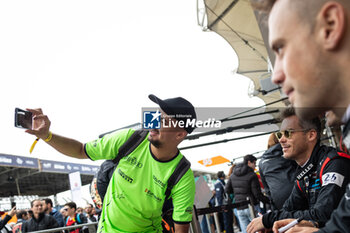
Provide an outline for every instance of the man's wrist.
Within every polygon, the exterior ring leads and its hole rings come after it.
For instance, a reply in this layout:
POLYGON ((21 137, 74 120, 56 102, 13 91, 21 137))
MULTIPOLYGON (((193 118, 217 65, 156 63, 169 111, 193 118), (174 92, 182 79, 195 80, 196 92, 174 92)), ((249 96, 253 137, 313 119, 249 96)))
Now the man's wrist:
POLYGON ((48 136, 43 140, 46 142, 50 142, 52 138, 52 133, 50 130, 48 136))
POLYGON ((271 212, 269 213, 267 213, 262 216, 261 215, 262 221, 262 223, 266 229, 268 229, 272 228, 272 225, 274 224, 270 224, 269 220, 269 216, 271 212))

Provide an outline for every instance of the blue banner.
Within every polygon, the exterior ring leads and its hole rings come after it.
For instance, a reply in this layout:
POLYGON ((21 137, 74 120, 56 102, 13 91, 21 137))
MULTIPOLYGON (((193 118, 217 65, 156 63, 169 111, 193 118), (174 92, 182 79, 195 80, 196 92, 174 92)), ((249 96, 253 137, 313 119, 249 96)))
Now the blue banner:
POLYGON ((39 169, 38 162, 39 161, 35 158, 34 158, 19 156, 4 154, 0 154, 0 165, 3 166, 10 166, 17 167, 30 168, 39 169))
POLYGON ((90 175, 94 175, 98 169, 100 167, 99 166, 80 164, 62 162, 47 160, 40 160, 40 170, 42 171, 51 172, 66 173, 70 173, 78 171, 82 174, 90 175))
POLYGON ((90 175, 94 175, 98 170, 99 166, 94 165, 90 165, 71 163, 62 162, 49 160, 43 160, 34 158, 19 156, 4 154, 0 154, 0 166, 16 167, 29 168, 38 169, 41 171, 50 172, 63 173, 67 173, 67 174, 78 171, 82 174, 90 175))

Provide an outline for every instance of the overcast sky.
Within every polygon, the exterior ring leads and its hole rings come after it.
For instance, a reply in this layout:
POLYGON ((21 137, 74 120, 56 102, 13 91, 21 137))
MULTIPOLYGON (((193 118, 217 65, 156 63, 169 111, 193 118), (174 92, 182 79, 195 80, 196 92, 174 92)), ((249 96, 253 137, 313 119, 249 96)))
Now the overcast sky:
MULTIPOLYGON (((197 107, 251 107, 263 105, 262 101, 256 97, 251 98, 247 95, 249 79, 232 73, 237 68, 237 59, 233 50, 226 41, 214 32, 203 32, 197 24, 196 0, 106 1, 52 1, 0 1, 0 73, 2 82, 0 95, 1 99, 0 134, 0 153, 74 162, 82 162, 67 158, 52 149, 40 140, 31 156, 28 150, 35 138, 14 127, 14 107, 27 108, 42 108, 52 122, 51 130, 56 133, 74 138, 84 142, 97 138, 99 134, 141 121, 141 107, 156 107, 147 97, 151 93, 163 98, 181 96, 189 100, 197 107)), ((220 155, 230 159, 234 156, 239 156, 266 149, 267 136, 197 149, 183 151, 190 160, 194 169, 205 169, 198 160, 220 155)), ((222 167, 214 167, 210 171, 217 171, 222 167)), ((86 160, 85 163, 95 164, 86 160)), ((224 169, 229 169, 225 164, 224 169)))

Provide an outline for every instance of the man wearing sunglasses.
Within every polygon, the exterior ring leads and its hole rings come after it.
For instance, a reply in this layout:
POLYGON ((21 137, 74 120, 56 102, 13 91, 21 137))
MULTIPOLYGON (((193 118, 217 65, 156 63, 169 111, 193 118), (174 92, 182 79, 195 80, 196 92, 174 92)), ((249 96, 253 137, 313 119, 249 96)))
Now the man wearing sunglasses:
POLYGON ((280 132, 276 133, 283 150, 283 156, 287 159, 295 160, 298 165, 296 173, 296 181, 291 194, 284 204, 282 210, 273 211, 253 220, 247 228, 247 233, 252 233, 264 229, 272 228, 275 221, 288 218, 303 218, 318 226, 324 226, 334 210, 338 205, 345 191, 346 186, 350 179, 350 160, 343 157, 333 148, 320 145, 320 133, 321 125, 320 120, 316 118, 309 120, 302 120, 296 116, 293 108, 287 108, 282 114, 283 119, 280 132))
MULTIPOLYGON (((67 218, 65 220, 65 226, 70 226, 83 224, 88 222, 86 217, 85 215, 81 213, 77 213, 77 207, 75 202, 69 202, 64 205, 64 210, 65 210, 67 214, 67 218)), ((72 229, 65 232, 74 233, 88 233, 89 231, 87 227, 83 227, 83 228, 72 229)))

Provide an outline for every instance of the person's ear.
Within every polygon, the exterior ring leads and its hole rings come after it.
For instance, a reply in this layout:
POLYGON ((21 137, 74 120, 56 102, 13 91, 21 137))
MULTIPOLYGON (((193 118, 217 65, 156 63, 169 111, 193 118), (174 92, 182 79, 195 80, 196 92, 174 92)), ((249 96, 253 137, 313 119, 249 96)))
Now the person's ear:
POLYGON ((317 131, 313 129, 312 128, 309 132, 308 130, 308 140, 311 141, 317 140, 317 131))
POLYGON ((180 141, 184 140, 187 135, 187 131, 183 129, 182 129, 180 130, 179 130, 176 136, 176 139, 180 141))
POLYGON ((332 1, 333 2, 328 2, 324 4, 319 13, 316 20, 316 30, 319 30, 319 35, 323 45, 325 49, 329 50, 333 50, 338 48, 344 36, 346 24, 346 11, 342 5, 338 2, 332 1))

